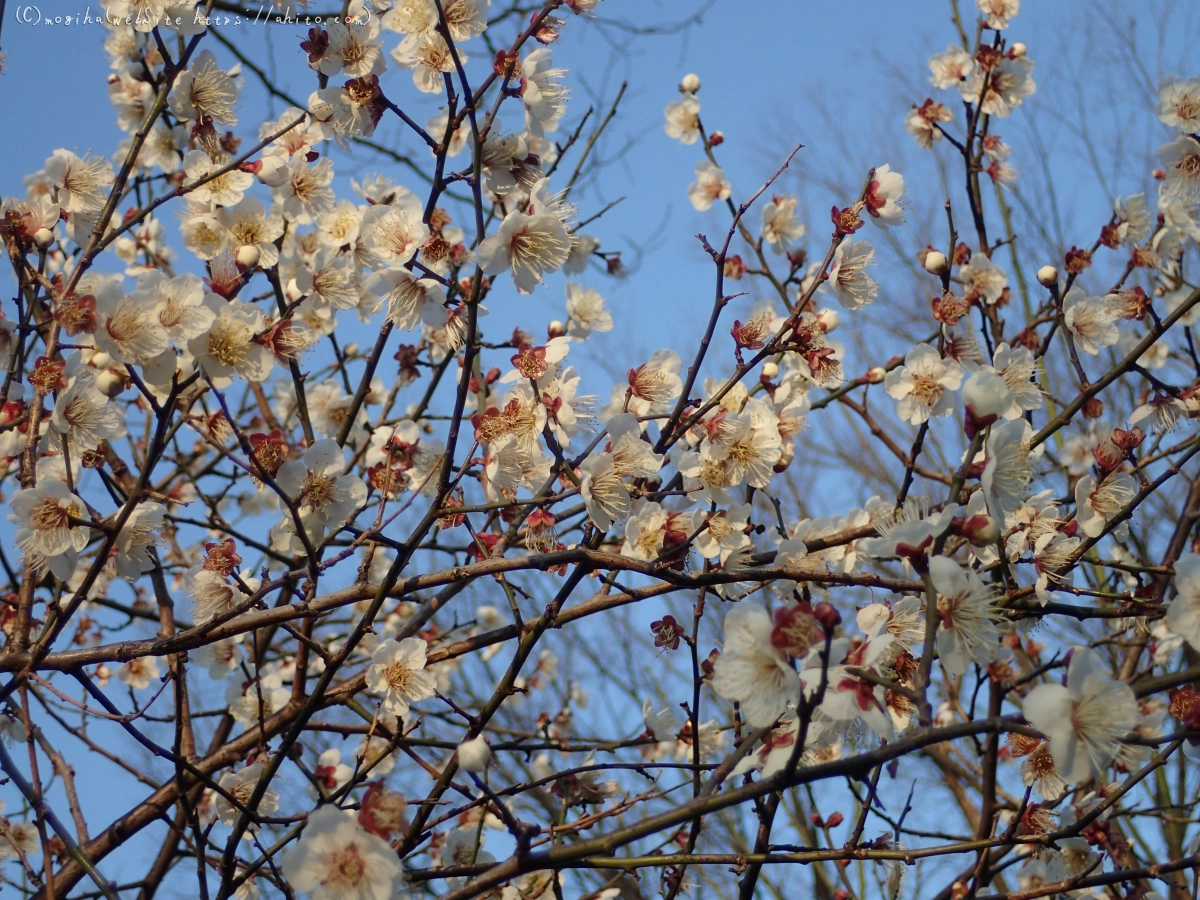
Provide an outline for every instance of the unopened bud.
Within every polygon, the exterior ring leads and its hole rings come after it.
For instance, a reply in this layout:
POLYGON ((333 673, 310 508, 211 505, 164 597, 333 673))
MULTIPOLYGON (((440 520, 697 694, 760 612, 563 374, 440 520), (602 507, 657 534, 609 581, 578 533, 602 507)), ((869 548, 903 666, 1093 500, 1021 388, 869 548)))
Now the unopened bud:
POLYGON ((817 321, 823 332, 828 333, 834 331, 840 324, 840 315, 836 310, 825 308, 819 310, 816 314, 817 321))
POLYGON ((933 250, 926 254, 924 262, 925 269, 930 273, 939 276, 943 275, 948 269, 948 262, 946 257, 941 251, 933 250))
POLYGON ((95 383, 98 390, 109 398, 113 398, 119 395, 125 388, 125 379, 119 374, 110 369, 107 369, 97 375, 95 383))
POLYGON ((41 250, 46 250, 54 243, 55 239, 54 232, 47 228, 43 227, 36 230, 33 236, 34 244, 41 250))
POLYGON ((91 356, 89 361, 91 366, 99 370, 107 369, 112 363, 112 359, 110 355, 103 351, 96 351, 91 356))
POLYGON ((348 358, 353 358, 358 356, 360 351, 360 346, 356 343, 350 343, 343 349, 344 356, 348 358))
POLYGON ((1037 279, 1040 284, 1048 288, 1056 286, 1058 281, 1058 271, 1053 265, 1044 265, 1037 271, 1037 279))
POLYGON ((724 140, 723 131, 717 130, 710 135, 709 144, 714 147, 722 144, 724 140))
POLYGON ((236 263, 240 271, 245 272, 255 269, 260 261, 260 252, 256 245, 250 244, 239 246, 235 256, 236 263))
POLYGON ((999 524, 994 517, 987 515, 977 515, 969 517, 962 523, 960 533, 975 547, 986 547, 994 545, 999 538, 1001 533, 999 524))
POLYGON ((774 362, 765 362, 762 368, 762 375, 771 380, 772 380, 778 376, 780 370, 778 365, 774 362))
POLYGON ((844 817, 839 811, 835 811, 826 821, 826 826, 832 828, 836 827, 844 821, 844 817))
POLYGON ((693 94, 697 93, 701 86, 701 80, 695 73, 688 73, 682 79, 679 86, 679 90, 684 93, 693 94))
POLYGON ((552 320, 548 326, 548 335, 550 339, 562 336, 566 334, 566 329, 563 323, 559 320, 552 320))
POLYGON ((841 623, 842 619, 836 608, 826 601, 822 601, 813 608, 812 616, 821 624, 827 635, 832 635, 834 631, 841 623))
POLYGON ((1021 42, 1016 42, 1010 47, 1009 54, 1013 59, 1017 59, 1025 57, 1027 53, 1027 48, 1025 44, 1021 42))
POLYGON ((1090 419, 1098 419, 1103 415, 1104 409, 1104 402, 1094 397, 1087 400, 1082 407, 1082 412, 1085 418, 1090 419))
POLYGON ((459 766, 469 772, 480 774, 485 771, 492 755, 484 736, 480 735, 472 739, 465 741, 458 746, 457 754, 459 766))
POLYGON ((886 371, 882 366, 877 366, 870 369, 867 374, 867 379, 870 383, 877 384, 882 383, 886 377, 886 371))

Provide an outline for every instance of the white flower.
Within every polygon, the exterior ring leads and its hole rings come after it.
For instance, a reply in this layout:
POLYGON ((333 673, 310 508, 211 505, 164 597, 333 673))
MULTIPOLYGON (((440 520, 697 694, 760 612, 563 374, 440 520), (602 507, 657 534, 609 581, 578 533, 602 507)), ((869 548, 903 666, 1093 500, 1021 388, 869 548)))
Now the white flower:
POLYGON ((388 301, 387 317, 400 330, 412 330, 422 323, 433 328, 443 328, 448 320, 445 307, 446 295, 444 288, 436 281, 426 278, 418 278, 410 271, 401 267, 391 267, 370 275, 363 289, 388 301))
POLYGON ((220 68, 210 50, 204 50, 197 54, 189 68, 177 78, 171 96, 170 105, 172 113, 181 120, 200 122, 208 115, 216 125, 237 126, 238 120, 232 109, 237 102, 238 84, 232 76, 220 68))
POLYGON ((1097 355, 1101 349, 1115 344, 1119 338, 1116 313, 1103 297, 1087 297, 1078 286, 1073 286, 1063 299, 1063 313, 1064 321, 1074 337, 1077 348, 1090 355, 1097 355))
POLYGON ((294 278, 295 289, 300 295, 309 297, 317 310, 339 309, 343 310, 355 308, 360 298, 357 280, 357 269, 352 256, 338 253, 327 247, 321 247, 309 262, 299 267, 294 278))
POLYGON ((486 274, 493 276, 511 268, 513 280, 519 293, 528 295, 542 279, 543 274, 560 268, 568 257, 572 240, 565 226, 557 216, 550 214, 527 215, 514 209, 504 219, 496 232, 481 243, 477 251, 478 261, 486 274))
POLYGON ((521 71, 523 78, 521 97, 526 111, 526 131, 535 138, 543 138, 547 132, 557 131, 559 120, 566 114, 568 91, 559 80, 566 75, 566 70, 552 67, 552 54, 550 49, 543 47, 531 51, 522 62, 521 71))
POLYGON ((654 403, 664 403, 674 399, 680 395, 683 386, 679 373, 682 363, 681 359, 675 351, 668 349, 661 349, 653 353, 649 361, 629 371, 628 379, 632 396, 654 403))
MULTIPOLYGON (((287 461, 279 469, 276 476, 277 485, 298 504, 298 511, 306 530, 315 543, 321 540, 324 529, 337 529, 346 522, 366 499, 367 490, 362 480, 353 475, 342 474, 345 467, 345 451, 335 440, 323 439, 314 442, 300 459, 287 461)), ((284 521, 292 521, 288 515, 284 521)))
POLYGON ((890 170, 890 166, 886 164, 876 168, 873 179, 869 185, 865 197, 865 209, 874 224, 893 226, 901 224, 904 219, 903 211, 898 202, 904 193, 905 185, 903 177, 898 173, 890 170))
POLYGON ((1113 472, 1109 474, 1098 484, 1092 475, 1086 474, 1076 483, 1074 495, 1076 500, 1076 517, 1081 530, 1089 537, 1098 537, 1103 534, 1109 522, 1133 499, 1137 492, 1137 482, 1130 474, 1113 472))
POLYGON ((212 312, 214 318, 208 330, 188 341, 188 348, 198 363, 218 387, 228 386, 236 375, 250 382, 261 382, 267 378, 274 364, 274 357, 267 347, 252 339, 265 328, 265 316, 255 307, 237 300, 227 301, 215 294, 207 293, 204 298, 204 306, 212 312))
POLYGON ((334 175, 332 163, 328 157, 322 157, 311 168, 308 164, 304 153, 299 153, 292 157, 286 172, 286 178, 273 192, 277 201, 281 202, 283 217, 296 224, 312 224, 320 215, 332 211, 335 206, 335 195, 330 185, 334 175))
POLYGON ((111 164, 105 157, 92 157, 85 160, 68 150, 58 149, 45 162, 44 169, 47 177, 58 189, 58 201, 68 212, 87 215, 97 213, 102 209, 107 198, 107 188, 113 183, 114 175, 111 164))
POLYGON ((317 763, 313 770, 313 774, 316 784, 309 783, 308 788, 309 796, 315 799, 330 795, 347 783, 354 774, 354 769, 341 762, 341 753, 338 748, 334 747, 324 751, 318 756, 317 763))
POLYGON ((243 637, 239 635, 233 638, 228 638, 210 643, 189 651, 189 660, 195 665, 207 670, 209 677, 214 680, 221 680, 239 668, 245 655, 241 642, 243 637))
POLYGON ((888 373, 885 380, 885 391, 898 402, 897 409, 900 418, 915 425, 925 422, 931 417, 951 415, 955 407, 955 399, 952 393, 960 386, 964 374, 961 365, 953 359, 943 359, 934 347, 923 343, 916 346, 906 354, 904 365, 888 373))
POLYGON ((36 487, 19 490, 11 497, 9 519, 18 526, 14 543, 24 552, 27 562, 36 566, 46 564, 52 573, 64 580, 69 579, 74 572, 79 553, 88 545, 89 529, 79 524, 72 524, 70 519, 87 519, 88 515, 82 500, 70 491, 64 482, 51 478, 42 478, 36 487))
POLYGON ((856 310, 873 301, 878 296, 878 286, 872 277, 865 273, 865 269, 873 264, 874 250, 871 244, 865 240, 851 243, 847 241, 840 243, 835 252, 829 272, 829 285, 842 306, 849 310, 856 310))
POLYGON ((401 266, 409 263, 419 249, 428 239, 430 234, 428 226, 422 221, 423 211, 420 201, 411 191, 397 186, 391 203, 371 206, 363 215, 360 229, 362 244, 369 252, 373 263, 377 259, 381 265, 401 266))
POLYGON ((436 680, 433 674, 426 670, 427 644, 423 639, 409 637, 398 642, 390 639, 383 642, 372 654, 372 664, 366 673, 366 685, 371 691, 385 695, 384 708, 390 714, 399 717, 407 716, 411 703, 433 697, 436 692, 436 680))
POLYGON ((696 510, 693 515, 692 532, 699 532, 693 544, 699 553, 709 559, 718 558, 723 566, 732 555, 751 545, 750 537, 746 532, 751 514, 751 506, 747 504, 735 504, 724 510, 718 510, 711 513, 705 510, 696 510))
POLYGON ((771 202, 763 207, 762 214, 763 221, 761 234, 764 242, 770 244, 775 253, 786 253, 788 246, 804 236, 806 228, 796 217, 797 198, 789 196, 775 195, 771 202))
POLYGON ((1003 342, 996 346, 993 361, 994 368, 1000 374, 1011 391, 1012 403, 1002 414, 1005 419, 1011 420, 1020 418, 1024 412, 1040 409, 1042 404, 1042 394, 1035 380, 1036 362, 1031 351, 1023 347, 1012 347, 1003 342))
POLYGON ((1015 59, 1004 57, 987 73, 977 66, 960 88, 960 92, 965 100, 975 103, 981 103, 982 110, 985 114, 999 118, 1007 117, 1029 96, 1035 92, 1036 85, 1030 74, 1035 62, 1027 57, 1015 59), (987 87, 981 101, 980 96, 986 76, 987 87))
POLYGON ((668 136, 679 140, 682 144, 687 145, 695 143, 700 138, 700 125, 699 121, 700 103, 692 94, 686 94, 679 100, 666 105, 664 112, 666 122, 664 129, 668 136))
POLYGON ((1144 241, 1151 233, 1155 217, 1147 205, 1143 192, 1118 198, 1114 203, 1114 213, 1118 220, 1118 237, 1132 247, 1144 241))
POLYGON ((229 166, 229 159, 222 155, 215 160, 202 150, 193 150, 184 157, 183 164, 188 186, 206 179, 210 179, 190 190, 188 200, 199 205, 216 204, 222 206, 234 206, 242 200, 245 192, 254 182, 254 176, 235 167, 215 177, 209 176, 229 166))
POLYGON ((111 441, 125 433, 126 429, 123 415, 116 405, 109 402, 109 398, 96 387, 96 374, 94 369, 85 366, 75 377, 65 391, 59 394, 50 419, 50 430, 58 435, 66 437, 76 452, 96 450, 102 441, 111 441))
POLYGON ((1020 0, 976 0, 977 8, 984 17, 988 28, 1000 30, 1008 27, 1011 21, 1018 13, 1020 6, 1020 0))
POLYGON ((996 267, 988 256, 977 252, 972 255, 969 263, 960 267, 959 275, 964 287, 964 300, 978 299, 989 305, 993 305, 1000 300, 1007 286, 1007 276, 1003 271, 996 267))
MULTIPOLYGON (((269 788, 265 790, 255 807, 247 807, 266 767, 261 761, 247 766, 238 772, 226 772, 217 783, 240 804, 261 816, 272 816, 278 809, 279 794, 269 788)), ((214 809, 219 820, 226 825, 235 825, 242 813, 224 794, 216 793, 214 797, 214 809)), ((253 833, 258 826, 251 823, 249 830, 253 833)))
POLYGON ((1026 443, 1026 432, 1027 424, 1022 418, 991 426, 986 446, 987 460, 981 480, 989 512, 1001 522, 1021 508, 1025 501, 1032 476, 1032 468, 1026 443))
POLYGON ((771 725, 793 704, 799 700, 799 677, 789 664, 783 653, 774 647, 771 641, 773 626, 771 618, 763 608, 748 602, 743 602, 732 609, 725 618, 723 651, 714 664, 712 687, 717 694, 729 700, 739 702, 744 719, 752 728, 761 728, 771 725))
POLYGON ((136 506, 123 527, 116 541, 115 565, 118 576, 133 582, 142 574, 154 568, 154 559, 149 551, 155 544, 162 529, 166 507, 156 502, 145 502, 136 506))
POLYGON ((647 561, 655 560, 662 553, 668 520, 668 512, 659 503, 642 500, 634 502, 624 528, 625 540, 621 550, 622 555, 647 561))
POLYGON ((139 292, 126 295, 105 293, 97 296, 96 307, 98 324, 94 336, 97 348, 109 354, 114 361, 124 364, 146 364, 168 349, 169 338, 160 321, 157 301, 139 292))
POLYGON ((567 334, 574 340, 583 341, 594 332, 610 332, 614 326, 611 314, 604 307, 604 299, 596 290, 583 287, 569 280, 566 284, 566 306, 568 315, 567 334))
POLYGON ((310 813, 300 842, 285 853, 281 863, 282 873, 295 891, 312 894, 313 900, 392 900, 402 880, 402 867, 398 857, 387 842, 362 828, 351 813, 327 804, 310 813))
POLYGON ((593 453, 579 465, 582 475, 581 492, 591 521, 602 531, 608 531, 615 522, 623 520, 630 512, 630 496, 628 490, 615 466, 612 453, 593 453))
POLYGON ((1161 122, 1169 127, 1176 127, 1185 133, 1192 134, 1200 132, 1200 79, 1180 80, 1173 78, 1166 78, 1160 84, 1158 90, 1159 101, 1157 115, 1161 122))
POLYGON ((1195 648, 1200 648, 1200 556, 1193 553, 1184 553, 1175 564, 1175 581, 1176 595, 1169 605, 1166 616, 1166 621, 1172 632, 1179 635, 1195 648))
POLYGON ((185 593, 193 599, 193 619, 198 624, 202 624, 212 619, 229 613, 245 599, 238 586, 219 572, 201 567, 194 567, 185 574, 183 588, 185 593))
MULTIPOLYGON (((453 54, 440 34, 431 31, 426 33, 412 33, 391 52, 391 58, 399 68, 412 71, 413 83, 420 92, 434 94, 444 90, 443 75, 455 72, 456 67, 453 54)), ((459 61, 466 63, 467 56, 459 50, 459 61)))
POLYGON ((694 208, 699 211, 709 210, 715 201, 728 199, 732 191, 732 187, 725 174, 724 170, 707 160, 703 160, 695 164, 696 181, 688 187, 688 196, 694 208))
POLYGON ((1167 175, 1162 185, 1163 194, 1186 205, 1194 205, 1200 201, 1200 142, 1188 135, 1181 135, 1172 142, 1161 146, 1157 151, 1157 155, 1167 175))
POLYGON ((327 77, 343 72, 352 79, 383 72, 385 65, 381 50, 379 19, 374 16, 369 17, 361 16, 348 24, 334 22, 327 27, 328 47, 320 62, 319 71, 327 77))
POLYGON ((1088 647, 1074 647, 1068 670, 1066 687, 1056 684, 1043 684, 1034 689, 1025 700, 1023 710, 1027 721, 1049 738, 1051 753, 1058 771, 1068 783, 1078 783, 1092 777, 1103 777, 1115 754, 1117 741, 1139 722, 1138 705, 1132 690, 1125 682, 1113 680, 1102 657, 1088 647))
POLYGON ((959 45, 950 45, 946 50, 931 57, 929 63, 931 74, 930 80, 934 87, 941 89, 957 87, 975 70, 975 59, 959 45))
POLYGON ((964 571, 958 562, 943 556, 936 556, 929 561, 930 576, 939 596, 937 606, 939 621, 937 636, 938 655, 947 672, 953 675, 963 675, 971 661, 985 667, 992 661, 1000 640, 994 593, 973 571, 964 571))
POLYGON ((274 242, 284 234, 284 221, 275 208, 268 214, 264 209, 262 202, 256 197, 246 197, 235 205, 218 209, 213 213, 229 236, 230 246, 236 249, 245 246, 253 246, 259 251, 259 266, 264 270, 273 267, 279 261, 279 251, 274 242))
POLYGON ((118 670, 117 676, 119 681, 128 685, 131 689, 138 690, 146 689, 160 674, 160 668, 157 659, 152 656, 144 656, 127 661, 118 670))

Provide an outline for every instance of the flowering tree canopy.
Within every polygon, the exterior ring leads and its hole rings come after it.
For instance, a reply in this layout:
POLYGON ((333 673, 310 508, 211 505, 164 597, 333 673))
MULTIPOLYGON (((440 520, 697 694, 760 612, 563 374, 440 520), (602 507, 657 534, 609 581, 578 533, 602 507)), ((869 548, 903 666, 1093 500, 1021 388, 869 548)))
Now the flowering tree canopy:
POLYGON ((110 96, 125 140, 112 158, 56 148, 0 210, 13 287, 0 317, 0 462, 9 523, 0 547, 0 767, 5 778, 0 843, 5 888, 37 900, 187 896, 332 900, 742 897, 887 898, 1196 897, 1200 733, 1200 361, 1192 328, 1200 314, 1200 79, 1166 78, 1136 124, 1158 153, 1123 160, 1158 190, 1104 198, 1104 216, 1068 220, 1059 248, 1019 209, 1014 151, 997 131, 1038 97, 1016 0, 954 3, 949 47, 928 59, 928 87, 889 123, 939 160, 944 179, 905 179, 897 159, 854 158, 855 185, 821 188, 819 216, 785 189, 806 149, 794 145, 747 185, 731 181, 724 136, 704 120, 700 78, 640 87, 667 100, 658 142, 685 146, 695 177, 683 196, 707 224, 696 240, 712 294, 691 304, 703 338, 656 332, 657 351, 627 356, 614 330, 636 312, 605 301, 612 279, 635 278, 585 183, 626 90, 584 111, 571 97, 563 34, 606 16, 601 0, 353 0, 312 26, 289 61, 312 93, 293 99, 212 13, 256 14, 226 0, 110 0, 104 30, 110 96), (383 173, 345 183, 340 160, 367 148, 390 160, 383 173), (247 81, 289 106, 271 118, 247 108, 247 81), (420 151, 404 154, 382 138, 385 119, 420 151), (537 297, 564 311, 536 322, 537 297))

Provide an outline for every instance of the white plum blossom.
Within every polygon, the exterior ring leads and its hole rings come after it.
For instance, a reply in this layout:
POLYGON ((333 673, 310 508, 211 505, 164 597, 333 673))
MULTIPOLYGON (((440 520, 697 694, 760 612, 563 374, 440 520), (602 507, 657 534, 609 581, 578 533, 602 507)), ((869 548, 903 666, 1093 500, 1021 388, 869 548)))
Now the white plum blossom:
POLYGON ((1089 355, 1097 355, 1101 349, 1115 344, 1119 338, 1116 311, 1100 296, 1088 296, 1077 286, 1073 286, 1063 299, 1063 320, 1074 337, 1076 347, 1089 355))
POLYGON ((904 220, 903 211, 898 202, 903 195, 906 183, 900 174, 891 170, 889 165, 885 164, 876 168, 872 179, 865 194, 865 210, 874 224, 881 226, 885 225, 894 226, 901 224, 904 220))
POLYGON ((427 643, 423 640, 409 637, 399 641, 391 640, 384 641, 372 654, 372 663, 366 674, 367 687, 374 692, 384 695, 384 708, 392 715, 403 718, 408 715, 411 703, 430 698, 436 693, 436 681, 432 673, 426 670, 427 643))
POLYGON ((444 327, 448 319, 445 307, 446 295, 444 288, 432 279, 416 277, 411 271, 402 267, 390 267, 372 274, 363 285, 365 290, 380 297, 387 302, 387 317, 399 330, 410 331, 421 324, 434 328, 444 327))
POLYGON ((844 308, 851 310, 858 310, 878 297, 878 285, 865 270, 874 263, 874 249, 868 241, 847 242, 843 241, 836 250, 830 267, 828 283, 835 296, 844 308))
POLYGON ((799 700, 800 681, 795 670, 788 664, 786 657, 771 641, 773 626, 771 618, 763 608, 747 601, 734 607, 726 616, 724 624, 724 643, 722 652, 715 662, 712 685, 715 692, 726 699, 739 702, 745 720, 752 728, 762 728, 773 724, 788 708, 799 700))
POLYGON ((238 124, 238 119, 233 110, 238 97, 238 80, 219 66, 211 50, 203 50, 194 57, 188 69, 179 75, 171 93, 170 107, 173 114, 181 120, 201 122, 208 116, 217 125, 234 126, 238 124))
POLYGON ((1175 634, 1179 635, 1195 649, 1200 647, 1200 555, 1193 553, 1184 553, 1174 565, 1176 594, 1167 608, 1166 623, 1175 634))
POLYGON ((885 380, 885 390, 897 403, 897 412, 901 419, 915 425, 927 422, 931 417, 948 416, 955 410, 956 402, 953 393, 961 385, 964 373, 961 365, 953 359, 943 358, 933 346, 921 343, 906 354, 904 364, 888 373, 885 380))
POLYGON ((391 900, 402 881, 402 868, 399 858, 386 841, 364 829, 351 813, 332 805, 323 805, 309 815, 301 840, 284 854, 279 868, 294 891, 311 894, 312 900, 391 900))
POLYGON ((604 306, 604 298, 594 289, 585 288, 569 280, 566 284, 567 333, 573 340, 582 341, 586 339, 594 332, 604 333, 613 330, 613 320, 611 313, 604 306))
POLYGON ((187 346, 196 361, 218 387, 228 386, 236 375, 250 382, 261 382, 268 377, 274 365, 274 358, 269 348, 253 339, 266 328, 265 316, 256 307, 237 300, 227 301, 212 293, 206 293, 202 304, 214 317, 207 331, 189 340, 187 346))
POLYGON ((668 104, 664 111, 666 122, 664 129, 668 136, 677 139, 684 145, 694 144, 699 138, 701 133, 699 120, 700 104, 694 95, 686 94, 679 100, 668 104))
POLYGON ((975 67, 959 89, 965 100, 979 104, 985 114, 999 118, 1007 117, 1037 89, 1031 74, 1035 62, 1027 57, 1013 59, 1005 56, 986 74, 979 65, 975 67))
POLYGON ((1157 116, 1162 123, 1168 127, 1179 128, 1183 133, 1194 134, 1200 131, 1200 79, 1182 80, 1170 77, 1165 79, 1159 84, 1157 116))
POLYGON ((107 198, 107 189, 115 179, 111 164, 105 157, 91 157, 83 160, 71 151, 60 149, 45 161, 45 174, 58 189, 58 203, 71 213, 94 214, 101 210, 107 198))
POLYGON ((804 224, 799 221, 796 212, 797 198, 785 195, 776 195, 762 210, 762 239, 778 254, 786 253, 789 245, 803 237, 806 231, 804 224))
POLYGON ((699 211, 708 211, 715 201, 727 200, 732 192, 732 187, 722 168, 707 160, 703 160, 695 164, 696 181, 688 187, 688 196, 694 208, 699 211))
POLYGON ((564 224, 557 216, 549 214, 527 215, 518 210, 512 210, 504 219, 495 233, 481 243, 477 252, 478 261, 486 274, 497 275, 511 268, 513 280, 519 294, 530 294, 541 281, 544 274, 561 268, 570 253, 571 240, 564 224))
POLYGON ((971 54, 958 45, 951 44, 946 50, 931 57, 929 63, 931 74, 930 80, 934 87, 939 89, 958 88, 961 84, 975 69, 975 61, 971 54))
POLYGON ((1040 684, 1024 700, 1024 714, 1032 725, 1047 736, 1056 768, 1067 783, 1077 783, 1093 777, 1103 778, 1116 753, 1118 740, 1132 730, 1139 718, 1137 702, 1130 686, 1112 678, 1108 666, 1098 652, 1086 647, 1075 647, 1072 651, 1065 684, 1040 684))
POLYGON ((964 571, 956 561, 943 556, 935 556, 929 562, 930 577, 938 594, 937 609, 939 624, 936 638, 938 654, 946 671, 953 675, 963 675, 972 661, 984 667, 990 663, 998 649, 1000 634, 997 624, 998 616, 994 605, 995 597, 993 591, 971 570, 964 571))
POLYGON ((83 503, 62 481, 45 477, 37 486, 19 490, 10 498, 8 520, 18 525, 14 543, 25 555, 26 562, 36 567, 45 566, 57 577, 67 581, 74 573, 79 554, 89 543, 89 530, 82 522, 90 518, 83 503))

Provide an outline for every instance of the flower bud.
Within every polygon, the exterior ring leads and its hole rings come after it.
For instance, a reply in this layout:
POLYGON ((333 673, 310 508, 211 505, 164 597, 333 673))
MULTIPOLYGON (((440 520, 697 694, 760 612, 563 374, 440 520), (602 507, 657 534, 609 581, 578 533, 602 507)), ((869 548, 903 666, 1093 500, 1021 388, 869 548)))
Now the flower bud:
POLYGON ((679 85, 679 90, 684 93, 693 94, 697 93, 702 85, 700 79, 695 73, 689 73, 684 76, 679 85))
POLYGON ((836 310, 825 308, 817 311, 816 315, 818 323, 824 333, 829 333, 835 330, 840 324, 840 315, 836 310))
POLYGON ((457 750, 458 762, 460 767, 469 772, 479 774, 485 771, 490 760, 491 754, 490 748, 483 736, 479 735, 460 744, 457 750))
POLYGON ((356 343, 350 343, 344 348, 343 353, 346 358, 353 358, 358 356, 360 351, 360 346, 356 343))
POLYGON ((999 524, 994 517, 987 515, 974 515, 962 522, 959 532, 975 547, 986 547, 994 545, 999 538, 1001 533, 999 524))
POLYGON ((840 614, 829 602, 823 601, 816 605, 813 609, 812 615, 821 625, 827 635, 832 635, 835 629, 841 624, 842 620, 840 614))
POLYGON ((107 369, 112 363, 112 359, 110 355, 103 351, 96 351, 91 356, 89 362, 91 366, 99 370, 107 369))
POLYGON ((96 378, 96 386, 106 397, 113 398, 119 395, 125 388, 125 380, 123 376, 110 369, 106 369, 98 374, 96 378))
POLYGON ((548 326, 548 335, 550 339, 562 336, 566 334, 566 329, 563 323, 559 320, 552 320, 548 326))
POLYGON ((33 236, 34 244, 41 250, 46 250, 54 243, 55 239, 54 232, 47 228, 43 227, 36 230, 33 236))
POLYGON ((1037 279, 1039 283, 1048 288, 1056 286, 1058 281, 1058 271, 1053 265, 1044 265, 1037 271, 1037 279))
POLYGON ((926 254, 924 262, 925 269, 930 273, 939 276, 945 274, 948 270, 948 262, 946 256, 940 251, 934 250, 926 254))
POLYGON ((722 144, 724 140, 723 131, 717 130, 710 135, 709 142, 710 146, 714 147, 722 144))
POLYGON ((995 422, 998 417, 1010 408, 1012 403, 1013 393, 1003 378, 991 372, 978 371, 969 378, 963 388, 962 395, 966 410, 965 428, 968 436, 974 437, 979 431, 995 422))
POLYGON ((878 384, 883 382, 886 377, 886 371, 882 366, 871 367, 866 376, 869 382, 873 384, 878 384))
POLYGON ((769 362, 763 364, 762 370, 762 374, 767 378, 772 380, 778 376, 779 372, 779 366, 774 362, 769 362))
POLYGON ((240 271, 245 272, 252 270, 257 267, 260 260, 260 252, 255 244, 247 244, 239 247, 236 253, 235 260, 240 271))
POLYGON ((1025 44, 1021 42, 1016 42, 1010 47, 1009 54, 1013 59, 1017 59, 1025 57, 1027 53, 1027 48, 1025 44))

